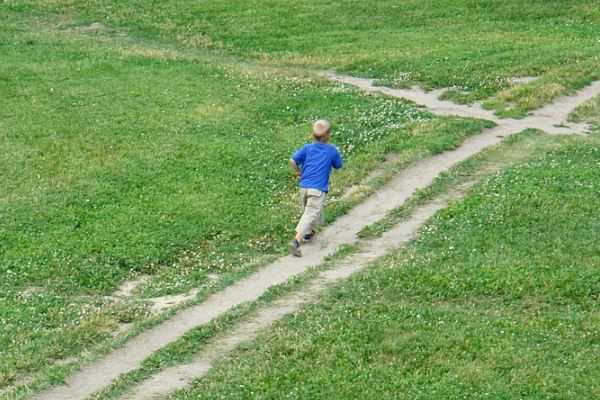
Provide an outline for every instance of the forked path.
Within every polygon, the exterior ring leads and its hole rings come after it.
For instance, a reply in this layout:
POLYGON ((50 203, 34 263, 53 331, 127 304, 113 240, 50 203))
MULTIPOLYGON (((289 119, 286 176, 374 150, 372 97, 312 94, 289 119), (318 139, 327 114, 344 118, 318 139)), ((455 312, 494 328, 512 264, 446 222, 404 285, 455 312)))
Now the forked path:
POLYGON ((578 92, 573 96, 560 97, 551 104, 533 112, 526 118, 522 119, 498 118, 492 111, 483 109, 479 103, 471 105, 460 105, 452 102, 438 99, 443 90, 436 90, 427 92, 417 87, 410 89, 398 89, 380 86, 376 86, 373 79, 363 78, 337 74, 331 72, 323 74, 326 78, 333 81, 351 85, 367 92, 380 93, 394 97, 407 99, 424 106, 433 114, 443 116, 456 116, 491 120, 497 124, 517 131, 521 131, 530 128, 540 129, 550 134, 562 134, 585 133, 590 129, 587 124, 568 123, 568 116, 577 106, 597 96, 600 92, 600 81, 595 82, 578 92))
MULTIPOLYGON (((555 106, 548 106, 525 120, 501 120, 489 117, 498 123, 497 127, 489 129, 478 135, 466 139, 460 147, 418 162, 396 175, 388 184, 344 216, 339 218, 320 235, 319 244, 305 245, 305 256, 299 259, 289 256, 283 257, 246 278, 211 296, 201 303, 185 310, 161 324, 142 333, 129 341, 121 348, 111 353, 101 360, 86 366, 66 380, 66 384, 54 387, 38 394, 33 398, 48 400, 82 400, 107 386, 116 378, 139 367, 143 360, 166 345, 176 340, 192 329, 207 323, 242 303, 256 300, 272 286, 283 283, 308 269, 319 265, 342 245, 357 243, 357 234, 362 228, 383 218, 389 211, 402 205, 417 190, 426 188, 441 173, 487 148, 500 142, 502 138, 519 132, 526 128, 539 128, 551 133, 581 133, 582 126, 574 126, 570 128, 554 126, 564 124, 566 117, 576 106, 600 93, 600 81, 573 96, 560 99, 555 106)), ((377 87, 369 80, 335 75, 330 77, 334 80, 354 85, 371 92, 378 91, 392 96, 405 97, 406 93, 398 92, 394 89, 377 87)), ((454 106, 452 112, 430 103, 433 114, 489 118, 482 115, 473 115, 473 107, 454 106)))

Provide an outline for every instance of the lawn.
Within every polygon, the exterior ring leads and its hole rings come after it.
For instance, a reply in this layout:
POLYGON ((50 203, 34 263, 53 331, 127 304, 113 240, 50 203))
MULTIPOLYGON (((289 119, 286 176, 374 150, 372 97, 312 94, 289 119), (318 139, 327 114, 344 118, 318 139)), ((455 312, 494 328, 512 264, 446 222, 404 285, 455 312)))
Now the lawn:
MULTIPOLYGON (((597 78, 600 12, 595 1, 377 1, 160 1, 6 0, 0 6, 0 327, 0 389, 31 382, 27 378, 41 372, 56 381, 63 376, 49 371, 111 342, 121 323, 142 323, 150 316, 145 303, 120 304, 107 297, 123 282, 142 273, 152 277, 141 297, 178 293, 207 284, 208 275, 233 275, 282 253, 297 214, 294 181, 286 163, 292 151, 307 141, 311 121, 325 116, 334 122, 334 142, 344 152, 347 168, 334 176, 331 197, 338 197, 347 186, 358 183, 392 151, 406 164, 456 146, 489 124, 472 120, 436 118, 406 102, 363 94, 321 80, 313 72, 328 69, 377 78, 383 84, 452 88, 444 96, 462 102, 481 101, 504 116, 520 116, 597 78), (512 77, 539 77, 528 83, 512 82, 512 77)), ((267 351, 261 342, 247 352, 245 363, 215 372, 212 378, 183 396, 213 395, 247 396, 252 385, 274 398, 279 391, 333 398, 359 392, 367 398, 399 390, 416 396, 435 382, 441 393, 506 393, 507 398, 534 392, 550 398, 571 382, 573 396, 596 397, 598 328, 596 219, 598 153, 596 145, 579 144, 512 170, 480 187, 472 196, 441 214, 409 252, 399 252, 372 272, 361 275, 300 317, 279 326, 267 351), (326 385, 342 373, 348 387, 326 385), (468 386, 460 376, 480 377, 468 386), (220 386, 225 377, 239 386, 220 386), (294 378, 307 384, 293 388, 294 378), (518 352, 527 362, 512 360, 518 352)), ((573 118, 597 122, 597 101, 581 108, 573 118)), ((328 209, 329 223, 353 204, 338 202, 328 209)))
POLYGON ((444 96, 461 102, 484 100, 487 107, 497 110, 500 115, 520 117, 562 94, 569 93, 599 77, 600 11, 596 0, 473 1, 469 0, 383 0, 375 2, 342 1, 238 0, 220 2, 197 0, 150 2, 143 1, 97 0, 91 3, 71 0, 56 0, 43 5, 30 1, 17 1, 40 12, 77 12, 86 23, 98 21, 119 27, 142 37, 176 41, 184 46, 207 48, 256 60, 268 64, 330 69, 377 78, 386 84, 405 86, 420 84, 426 87, 451 88, 444 96), (536 81, 524 83, 513 78, 538 77, 536 81))
MULTIPOLYGON (((142 303, 128 307, 107 298, 122 282, 142 272, 153 276, 147 296, 181 292, 205 284, 209 273, 241 272, 252 262, 281 253, 297 214, 294 183, 287 161, 292 151, 307 140, 311 121, 321 116, 334 120, 334 141, 346 155, 348 168, 335 176, 332 194, 340 194, 343 188, 359 181, 390 152, 397 152, 407 162, 459 145, 466 136, 479 133, 485 122, 434 117, 402 101, 365 95, 306 76, 294 76, 270 69, 254 68, 216 55, 128 36, 107 26, 97 29, 73 25, 67 15, 45 18, 9 1, 0 10, 0 149, 0 325, 0 388, 22 381, 23 377, 73 358, 93 346, 111 339, 121 322, 140 322, 149 316, 142 303)), ((349 207, 342 202, 330 211, 330 220, 349 207)))
POLYGON ((278 399, 282 398, 341 399, 459 399, 565 399, 598 398, 600 394, 600 310, 597 303, 600 298, 600 248, 596 239, 600 229, 600 218, 596 211, 600 205, 600 147, 595 138, 588 142, 575 140, 553 151, 488 178, 428 223, 412 246, 397 251, 323 296, 320 302, 283 320, 253 343, 241 347, 231 359, 222 361, 205 379, 172 397, 178 399, 278 399))

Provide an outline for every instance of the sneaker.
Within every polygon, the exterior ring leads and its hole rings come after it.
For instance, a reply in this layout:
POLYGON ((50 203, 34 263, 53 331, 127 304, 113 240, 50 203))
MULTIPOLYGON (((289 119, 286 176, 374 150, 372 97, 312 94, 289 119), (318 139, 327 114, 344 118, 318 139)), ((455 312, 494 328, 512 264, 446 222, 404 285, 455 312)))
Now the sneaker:
POLYGON ((295 239, 293 239, 290 243, 289 245, 290 251, 291 254, 296 257, 301 257, 302 255, 302 253, 300 247, 300 243, 295 239))
POLYGON ((314 230, 304 236, 304 241, 309 242, 312 240, 316 233, 314 230))

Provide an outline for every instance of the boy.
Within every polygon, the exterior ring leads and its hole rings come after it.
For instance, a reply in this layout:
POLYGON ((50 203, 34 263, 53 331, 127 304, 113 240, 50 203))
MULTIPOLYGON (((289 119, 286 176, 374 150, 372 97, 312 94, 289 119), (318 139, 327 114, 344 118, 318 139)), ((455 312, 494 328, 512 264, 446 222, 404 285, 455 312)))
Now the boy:
POLYGON ((302 146, 293 156, 290 161, 291 165, 300 181, 300 198, 303 209, 303 214, 296 228, 296 235, 290 243, 290 253, 297 257, 302 257, 300 246, 302 240, 307 241, 311 240, 315 233, 315 228, 324 222, 324 209, 325 199, 329 189, 329 180, 332 168, 338 169, 342 167, 343 163, 341 156, 337 148, 329 143, 331 132, 331 124, 326 120, 318 120, 313 125, 312 135, 315 142, 302 146))

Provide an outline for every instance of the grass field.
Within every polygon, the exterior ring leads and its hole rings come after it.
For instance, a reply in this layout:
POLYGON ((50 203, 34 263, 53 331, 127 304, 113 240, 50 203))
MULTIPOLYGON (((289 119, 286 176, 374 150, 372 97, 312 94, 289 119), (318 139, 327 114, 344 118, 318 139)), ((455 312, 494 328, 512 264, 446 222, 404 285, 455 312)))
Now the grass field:
POLYGON ((96 0, 92 4, 70 0, 56 0, 41 6, 29 1, 17 2, 45 12, 76 12, 87 22, 102 21, 146 38, 176 41, 185 46, 216 49, 271 64, 334 69, 379 78, 383 82, 403 86, 419 84, 429 87, 451 88, 445 96, 460 101, 486 100, 485 105, 506 116, 521 116, 560 95, 581 87, 598 77, 600 41, 597 30, 600 14, 596 0, 477 1, 463 0, 420 0, 361 2, 351 0, 335 1, 226 1, 164 1, 159 3, 139 1, 96 0), (536 81, 523 84, 512 82, 513 77, 539 77, 536 81))
POLYGON ((595 211, 600 205, 598 168, 600 149, 597 143, 573 142, 532 161, 515 166, 477 186, 467 197, 441 212, 428 224, 413 245, 392 255, 324 296, 321 302, 283 321, 251 345, 243 346, 231 360, 221 362, 217 369, 191 389, 174 396, 178 399, 307 398, 338 399, 352 398, 373 399, 388 398, 427 399, 434 398, 555 399, 597 398, 600 394, 599 378, 600 336, 598 313, 600 249, 595 239, 600 222, 595 211))
MULTIPOLYGON (((314 72, 330 69, 377 78, 382 84, 450 88, 444 96, 459 102, 480 101, 501 115, 519 117, 600 77, 600 9, 595 0, 551 1, 384 0, 376 2, 338 1, 144 1, 4 0, 0 9, 0 391, 39 373, 52 382, 64 378, 61 366, 112 342, 122 323, 146 323, 151 316, 144 298, 182 292, 207 285, 209 275, 234 277, 281 253, 297 216, 295 184, 286 162, 293 150, 307 141, 311 120, 324 117, 334 120, 334 142, 344 152, 347 168, 334 176, 331 198, 339 198, 345 188, 360 181, 390 153, 398 154, 401 166, 454 147, 491 124, 483 121, 434 117, 406 102, 364 94, 323 81, 314 72), (108 297, 122 283, 140 274, 150 275, 150 283, 129 303, 119 303, 108 297), (539 79, 524 83, 512 79, 529 76, 539 79)), ((276 329, 179 398, 247 398, 259 392, 265 398, 291 397, 346 398, 356 394, 368 399, 401 392, 408 398, 457 397, 474 393, 495 398, 592 398, 598 395, 598 259, 598 143, 592 139, 574 143, 484 183, 471 196, 439 215, 410 250, 398 252, 276 329)), ((600 125, 598 99, 579 108, 572 119, 600 125)), ((329 223, 354 204, 340 200, 328 208, 329 223)))
MULTIPOLYGON (((278 254, 290 234, 297 212, 292 175, 286 162, 294 149, 308 140, 309 122, 318 117, 329 117, 335 122, 335 140, 347 157, 348 169, 336 176, 332 194, 339 194, 344 186, 357 182, 390 151, 398 152, 407 162, 458 145, 465 136, 479 132, 484 122, 453 119, 437 119, 400 101, 362 95, 310 78, 293 78, 268 70, 248 70, 241 64, 219 63, 202 52, 188 53, 120 37, 113 32, 87 32, 79 28, 57 28, 57 20, 37 18, 10 9, 0 11, 4 23, 0 31, 0 114, 1 172, 0 223, 0 359, 0 387, 53 363, 74 356, 91 345, 110 338, 120 323, 145 319, 147 311, 138 304, 127 310, 105 298, 123 281, 141 272, 156 276, 146 296, 179 293, 205 283, 207 274, 242 270, 248 264, 267 255, 278 254)), ((346 209, 342 203, 329 214, 331 219, 346 209)))
MULTIPOLYGON (((235 328, 237 323, 244 324, 253 314, 252 310, 260 309, 283 295, 305 288, 317 274, 325 269, 337 266, 342 259, 345 264, 348 256, 364 246, 348 246, 317 268, 303 275, 291 283, 273 288, 257 302, 248 303, 208 325, 193 330, 180 339, 147 358, 139 368, 121 377, 110 387, 94 398, 94 400, 108 400, 119 399, 123 394, 157 372, 178 364, 191 361, 211 347, 210 339, 218 340, 235 328)), ((459 164, 436 179, 435 183, 415 196, 407 203, 377 224, 375 228, 367 229, 371 234, 366 236, 373 237, 408 217, 415 208, 468 182, 472 182, 482 179, 510 166, 530 160, 561 147, 570 140, 551 136, 535 131, 526 131, 484 151, 473 158, 459 164)))

